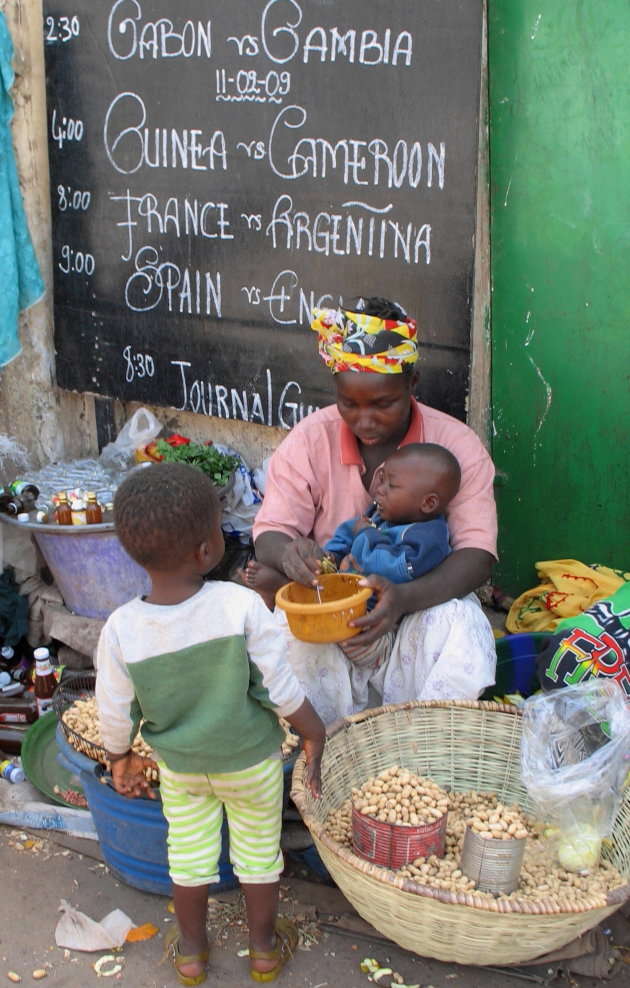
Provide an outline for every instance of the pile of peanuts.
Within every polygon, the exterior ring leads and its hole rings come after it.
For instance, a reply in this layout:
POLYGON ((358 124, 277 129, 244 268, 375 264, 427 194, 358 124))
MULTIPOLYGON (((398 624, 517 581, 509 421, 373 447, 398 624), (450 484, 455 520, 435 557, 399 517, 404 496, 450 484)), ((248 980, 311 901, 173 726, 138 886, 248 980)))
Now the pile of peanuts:
MULTIPOLYGON (((544 838, 543 825, 528 815, 515 803, 505 806, 498 798, 496 792, 454 792, 446 793, 448 814, 444 857, 420 857, 397 870, 396 874, 418 884, 457 893, 475 893, 476 897, 495 903, 505 900, 524 904, 550 899, 561 908, 600 908, 604 906, 606 893, 627 883, 614 866, 604 859, 588 877, 568 872, 559 865, 552 846, 544 838), (460 862, 466 828, 471 824, 475 832, 502 837, 504 833, 519 839, 527 837, 518 890, 508 895, 502 893, 497 896, 476 889, 475 882, 461 872, 460 862), (507 829, 490 829, 490 819, 495 824, 507 823, 507 829), (508 832, 512 824, 516 825, 512 835, 508 832)), ((352 788, 352 797, 330 813, 323 828, 329 837, 341 846, 352 851, 352 807, 363 790, 375 784, 371 778, 362 788, 352 788)), ((425 788, 436 784, 419 776, 420 784, 425 788)))
POLYGON ((290 724, 283 718, 279 718, 279 722, 285 732, 285 739, 281 746, 282 758, 285 759, 293 755, 293 754, 300 743, 300 737, 292 729, 290 724))
POLYGON ((378 776, 369 778, 362 787, 352 789, 352 803, 357 811, 364 815, 372 817, 379 821, 409 827, 423 826, 441 818, 449 809, 449 798, 447 792, 430 779, 418 777, 413 773, 396 765, 381 772, 378 776))
MULTIPOLYGON (((100 731, 97 706, 95 697, 91 696, 73 702, 62 714, 62 720, 70 730, 66 735, 70 743, 80 751, 88 754, 92 757, 97 755, 97 760, 109 768, 109 763, 105 755, 104 743, 100 731), (89 746, 86 750, 85 741, 89 746)), ((144 740, 139 731, 131 746, 134 752, 143 757, 150 758, 154 757, 154 752, 144 740)), ((159 771, 157 765, 154 769, 149 767, 146 771, 147 780, 156 783, 159 779, 159 771)))
MULTIPOLYGON (((79 750, 92 756, 97 755, 97 759, 108 768, 110 767, 106 757, 98 719, 98 711, 95 697, 91 696, 73 702, 63 713, 62 719, 70 730, 66 735, 70 743, 79 750), (90 747, 82 746, 82 742, 88 742, 90 747)), ((282 758, 289 758, 300 743, 300 737, 293 732, 289 723, 281 717, 279 721, 285 732, 285 740, 282 744, 282 758)), ((152 758, 155 754, 138 733, 132 744, 132 750, 143 757, 152 758)), ((146 769, 148 781, 159 782, 159 771, 156 764, 155 769, 146 769)))
POLYGON ((517 803, 507 807, 497 800, 496 793, 488 793, 486 799, 474 792, 470 794, 473 804, 473 815, 466 820, 466 824, 470 830, 485 839, 526 839, 529 835, 527 824, 517 803))

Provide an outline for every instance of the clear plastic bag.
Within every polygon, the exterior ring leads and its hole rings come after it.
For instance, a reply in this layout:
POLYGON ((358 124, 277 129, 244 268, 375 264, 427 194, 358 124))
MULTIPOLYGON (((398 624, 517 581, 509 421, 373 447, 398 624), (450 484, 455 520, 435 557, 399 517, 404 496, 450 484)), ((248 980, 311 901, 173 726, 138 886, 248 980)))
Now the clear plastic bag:
POLYGON ((133 465, 135 451, 140 450, 157 438, 162 429, 162 425, 149 409, 142 407, 136 410, 120 431, 114 442, 107 444, 103 449, 100 456, 100 462, 106 466, 115 466, 123 469, 133 465))
POLYGON ((615 681, 590 679, 578 685, 531 697, 522 705, 523 719, 521 762, 523 781, 540 815, 551 827, 560 864, 570 871, 587 873, 597 865, 602 840, 612 834, 626 779, 630 770, 630 713, 623 691, 615 681))

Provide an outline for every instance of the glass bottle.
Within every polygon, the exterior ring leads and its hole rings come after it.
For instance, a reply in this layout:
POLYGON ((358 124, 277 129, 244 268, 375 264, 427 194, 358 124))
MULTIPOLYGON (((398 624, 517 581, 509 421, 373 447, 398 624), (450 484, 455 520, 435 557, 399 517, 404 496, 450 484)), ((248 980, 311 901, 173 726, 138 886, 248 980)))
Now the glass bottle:
POLYGON ((23 502, 27 511, 33 509, 40 493, 39 488, 34 484, 22 479, 18 479, 9 485, 10 492, 20 498, 23 502))
POLYGON ((57 493, 58 503, 55 512, 55 520, 58 525, 72 525, 72 514, 70 506, 68 502, 68 497, 67 492, 61 491, 57 493))
POLYGON ((0 721, 0 751, 9 754, 20 754, 22 746, 28 726, 27 724, 17 725, 19 724, 5 724, 0 721))
MULTIPOLYGON (((25 694, 17 696, 8 694, 4 696, 0 695, 0 725, 25 726, 34 723, 38 716, 37 699, 30 691, 25 694)), ((0 750, 9 750, 3 749, 0 744, 0 750)))
POLYGON ((19 514, 24 512, 24 503, 18 496, 8 491, 3 491, 0 495, 0 512, 7 514, 11 516, 15 517, 19 514))
POLYGON ((87 524, 98 524, 102 523, 102 510, 101 505, 97 502, 96 492, 87 492, 86 513, 86 518, 87 524))
POLYGON ((80 499, 71 500, 71 511, 72 525, 87 525, 86 510, 86 506, 84 501, 80 499))
POLYGON ((34 692, 37 706, 38 716, 42 716, 52 708, 52 697, 57 686, 57 682, 52 667, 48 648, 42 647, 34 650, 35 666, 34 692))

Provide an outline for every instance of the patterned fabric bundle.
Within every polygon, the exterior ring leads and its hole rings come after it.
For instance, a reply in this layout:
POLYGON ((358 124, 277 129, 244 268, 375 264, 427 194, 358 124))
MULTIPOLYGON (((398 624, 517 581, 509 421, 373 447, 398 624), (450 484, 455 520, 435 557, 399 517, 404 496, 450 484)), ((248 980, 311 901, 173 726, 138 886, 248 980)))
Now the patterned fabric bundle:
POLYGON ((384 374, 402 373, 404 365, 413 365, 418 357, 415 320, 411 319, 400 321, 393 319, 383 319, 363 313, 330 309, 313 309, 311 327, 318 334, 318 346, 320 355, 328 367, 335 373, 344 371, 373 372, 384 374))

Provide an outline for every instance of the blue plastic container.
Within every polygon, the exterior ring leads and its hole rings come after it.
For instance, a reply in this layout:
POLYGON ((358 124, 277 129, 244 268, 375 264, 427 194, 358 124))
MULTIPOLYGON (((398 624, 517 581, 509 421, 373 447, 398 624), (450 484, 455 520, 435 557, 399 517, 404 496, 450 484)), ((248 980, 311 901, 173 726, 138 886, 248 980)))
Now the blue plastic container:
POLYGON ((496 683, 486 689, 481 699, 488 700, 519 692, 525 699, 541 689, 536 669, 536 664, 539 653, 543 650, 552 634, 544 632, 524 632, 504 636, 496 640, 497 661, 496 674, 496 683))
MULTIPOLYGON (((101 781, 107 774, 102 765, 80 753, 69 744, 60 725, 56 737, 62 763, 78 774, 88 802, 105 861, 112 873, 123 882, 143 891, 169 896, 172 890, 167 858, 167 824, 160 799, 152 800, 145 798, 132 799, 119 795, 111 786, 101 781)), ((219 882, 210 887, 213 892, 234 889, 238 884, 229 859, 229 840, 227 824, 224 820, 222 835, 222 848, 219 864, 219 882)))
POLYGON ((105 619, 119 606, 136 596, 147 593, 151 586, 146 572, 123 550, 112 523, 89 526, 28 525, 31 530, 69 610, 80 616, 105 619))

